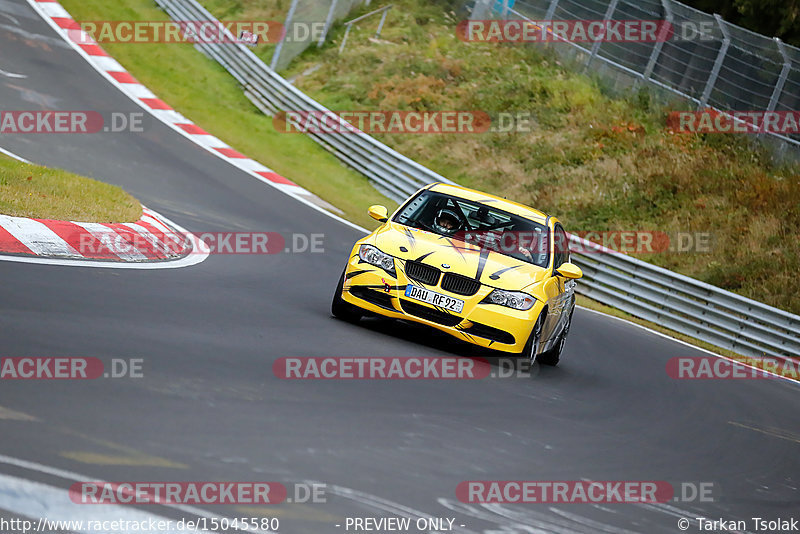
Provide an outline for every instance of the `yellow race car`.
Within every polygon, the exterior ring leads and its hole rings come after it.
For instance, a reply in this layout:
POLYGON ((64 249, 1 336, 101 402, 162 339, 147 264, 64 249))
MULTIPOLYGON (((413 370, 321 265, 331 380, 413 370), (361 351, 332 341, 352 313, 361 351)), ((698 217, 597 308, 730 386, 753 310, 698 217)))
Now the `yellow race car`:
POLYGON ((575 303, 574 284, 582 275, 580 268, 570 262, 567 234, 558 220, 532 208, 488 194, 438 182, 422 188, 397 209, 390 219, 384 206, 371 206, 368 213, 383 225, 356 243, 335 292, 332 304, 333 316, 354 322, 368 313, 425 324, 473 344, 523 356, 543 364, 554 365, 558 363, 570 326, 575 303))

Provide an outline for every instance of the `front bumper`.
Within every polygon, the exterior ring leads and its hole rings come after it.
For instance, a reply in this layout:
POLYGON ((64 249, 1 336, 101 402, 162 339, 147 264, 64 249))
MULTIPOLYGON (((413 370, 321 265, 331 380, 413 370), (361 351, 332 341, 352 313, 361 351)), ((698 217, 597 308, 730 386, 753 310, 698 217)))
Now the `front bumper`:
POLYGON ((357 246, 347 265, 342 295, 343 300, 366 311, 387 317, 412 321, 430 326, 469 343, 508 353, 520 353, 526 344, 536 318, 545 306, 538 300, 530 310, 522 311, 497 305, 479 303, 492 291, 491 287, 482 285, 474 296, 465 296, 445 291, 440 285, 430 286, 409 279, 405 273, 405 260, 395 259, 396 278, 380 268, 359 260, 357 246), (405 290, 409 283, 465 301, 463 312, 456 314, 404 296, 405 290))

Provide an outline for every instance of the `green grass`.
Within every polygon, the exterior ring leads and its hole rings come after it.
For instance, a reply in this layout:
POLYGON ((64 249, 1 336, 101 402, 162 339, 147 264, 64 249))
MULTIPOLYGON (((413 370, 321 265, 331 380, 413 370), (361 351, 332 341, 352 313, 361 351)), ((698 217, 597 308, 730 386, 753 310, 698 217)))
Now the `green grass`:
POLYGON ((28 164, 0 155, 0 213, 13 216, 48 219, 109 223, 137 221, 141 215, 141 205, 135 198, 120 188, 62 170, 28 164))
MULTIPOLYGON (((246 99, 235 80, 215 62, 205 57, 188 44, 104 43, 103 47, 139 80, 178 111, 206 130, 236 149, 304 187, 343 211, 346 218, 370 229, 377 225, 365 212, 370 204, 383 204, 392 209, 397 205, 376 191, 363 176, 347 168, 308 137, 295 134, 282 134, 275 131, 271 118, 264 115, 246 99)), ((65 0, 61 3, 77 21, 115 20, 168 20, 167 15, 150 0, 65 0)))

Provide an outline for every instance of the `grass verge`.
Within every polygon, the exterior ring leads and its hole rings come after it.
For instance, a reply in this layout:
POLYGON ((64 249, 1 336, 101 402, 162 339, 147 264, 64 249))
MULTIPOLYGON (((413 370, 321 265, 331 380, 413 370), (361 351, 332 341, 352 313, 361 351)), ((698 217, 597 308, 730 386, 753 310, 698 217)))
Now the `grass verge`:
MULTIPOLYGON (((368 228, 374 228, 377 223, 366 215, 366 207, 372 204, 383 204, 392 209, 397 205, 376 191, 363 176, 345 167, 335 158, 306 136, 277 133, 270 118, 264 115, 245 97, 234 78, 215 62, 199 53, 190 44, 104 43, 103 47, 141 82, 178 111, 206 130, 236 149, 295 182, 343 211, 347 219, 368 228)), ((62 4, 77 21, 108 20, 142 20, 147 21, 168 20, 167 15, 150 0, 62 0, 62 4)))
POLYGON ((136 199, 119 187, 74 174, 63 170, 28 164, 0 155, 0 213, 12 216, 105 223, 134 222, 141 217, 141 205, 136 199))

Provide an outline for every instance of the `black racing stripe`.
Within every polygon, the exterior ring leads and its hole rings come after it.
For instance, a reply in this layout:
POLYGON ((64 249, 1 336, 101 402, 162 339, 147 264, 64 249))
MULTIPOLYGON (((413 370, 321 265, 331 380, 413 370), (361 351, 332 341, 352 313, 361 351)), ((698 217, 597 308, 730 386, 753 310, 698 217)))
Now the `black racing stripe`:
POLYGON ((444 314, 458 318, 459 316, 453 313, 449 310, 443 307, 435 305, 431 305, 436 309, 444 314))
MULTIPOLYGON (((464 254, 461 252, 462 248, 457 245, 450 238, 446 238, 451 247, 455 249, 458 252, 462 259, 464 259, 464 254)), ((462 249, 465 250, 467 249, 462 249)))
POLYGON ((403 230, 405 235, 409 242, 409 244, 413 249, 415 246, 415 238, 413 234, 408 228, 404 227, 403 226, 403 230))
POLYGON ((480 253, 478 266, 476 275, 475 280, 480 281, 483 271, 485 267, 488 256, 491 251, 488 249, 481 249, 480 253))
MULTIPOLYGON (((386 291, 386 286, 381 284, 375 285, 366 285, 350 286, 353 287, 357 287, 373 289, 379 289, 383 291, 386 291)), ((389 290, 400 290, 404 291, 407 286, 401 286, 389 286, 389 290)))
POLYGON ((431 251, 421 256, 413 261, 420 262, 435 252, 433 251, 431 251))
POLYGON ((349 279, 353 278, 361 274, 372 272, 374 272, 374 270, 358 270, 360 271, 355 271, 348 273, 347 272, 346 278, 349 279))
POLYGON ((494 280, 498 280, 502 274, 508 271, 521 267, 521 266, 517 265, 516 266, 508 267, 497 271, 489 276, 490 279, 494 280))

